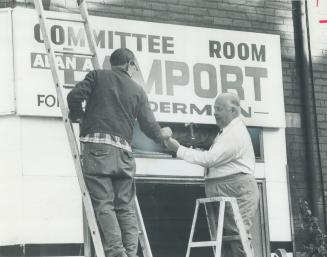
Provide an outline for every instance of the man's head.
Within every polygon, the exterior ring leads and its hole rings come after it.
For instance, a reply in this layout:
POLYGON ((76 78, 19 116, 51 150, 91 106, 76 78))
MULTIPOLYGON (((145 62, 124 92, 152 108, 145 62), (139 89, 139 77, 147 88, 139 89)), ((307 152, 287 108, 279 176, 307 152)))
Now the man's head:
POLYGON ((214 109, 215 109, 214 114, 216 121, 217 124, 221 129, 227 126, 232 120, 240 115, 240 102, 239 98, 236 94, 232 93, 221 93, 217 98, 215 102, 214 109))
POLYGON ((136 59, 134 53, 130 50, 126 48, 118 48, 120 49, 116 49, 111 55, 110 58, 110 62, 112 67, 120 67, 127 71, 130 75, 131 77, 138 69, 136 63, 136 59))

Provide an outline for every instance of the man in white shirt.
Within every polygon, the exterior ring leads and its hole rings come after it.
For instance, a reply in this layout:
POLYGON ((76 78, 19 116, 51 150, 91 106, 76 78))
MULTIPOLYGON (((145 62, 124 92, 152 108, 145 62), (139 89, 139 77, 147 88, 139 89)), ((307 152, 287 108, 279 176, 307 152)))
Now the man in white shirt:
MULTIPOLYGON (((240 117, 240 101, 237 95, 230 93, 223 93, 217 97, 214 107, 215 111, 214 115, 220 131, 216 137, 211 147, 208 151, 197 150, 185 147, 180 145, 177 140, 170 138, 166 144, 169 149, 177 152, 177 157, 181 158, 188 162, 200 165, 206 168, 205 177, 205 190, 207 197, 223 196, 236 198, 250 242, 251 242, 251 236, 250 232, 258 205, 259 199, 259 194, 256 182, 254 176, 255 157, 251 140, 246 127, 240 117)), ((234 242, 230 242, 229 247, 223 247, 222 257, 241 257, 246 256, 239 241, 234 242)), ((233 219, 232 211, 230 206, 226 204, 226 209, 224 225, 224 234, 229 235, 236 234, 238 230, 233 219)))

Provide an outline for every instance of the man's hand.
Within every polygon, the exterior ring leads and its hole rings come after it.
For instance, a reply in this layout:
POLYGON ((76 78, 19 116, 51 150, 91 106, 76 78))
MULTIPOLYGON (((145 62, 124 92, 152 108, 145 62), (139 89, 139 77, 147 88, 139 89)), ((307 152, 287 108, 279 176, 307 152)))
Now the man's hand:
POLYGON ((169 139, 165 141, 165 146, 166 146, 168 150, 175 152, 177 152, 178 149, 180 145, 178 141, 175 139, 171 137, 169 139))
POLYGON ((172 135, 173 134, 171 129, 169 128, 171 127, 163 127, 165 128, 161 128, 161 135, 164 140, 165 140, 169 139, 172 135))

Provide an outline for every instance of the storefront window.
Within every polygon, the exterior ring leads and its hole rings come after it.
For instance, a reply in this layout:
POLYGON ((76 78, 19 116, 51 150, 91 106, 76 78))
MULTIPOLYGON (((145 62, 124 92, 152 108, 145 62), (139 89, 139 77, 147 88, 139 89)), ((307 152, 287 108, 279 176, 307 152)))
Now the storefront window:
MULTIPOLYGON (((200 124, 169 123, 168 123, 160 123, 161 127, 169 126, 173 131, 173 137, 177 139, 182 145, 189 147, 198 148, 208 150, 218 132, 218 129, 216 125, 200 124)), ((156 143, 145 135, 140 129, 137 123, 134 129, 134 135, 132 143, 132 147, 134 152, 136 156, 145 157, 153 157, 157 156, 170 158, 173 154, 159 144, 156 143)), ((247 127, 250 134, 254 149, 255 155, 257 160, 263 160, 262 133, 262 128, 254 127, 247 127)))
MULTIPOLYGON (((176 183, 172 184, 168 182, 163 183, 157 182, 146 182, 137 181, 137 193, 143 218, 154 257, 176 257, 185 256, 193 218, 196 198, 205 197, 204 187, 202 183, 196 184, 176 183)), ((266 230, 266 222, 263 211, 264 207, 263 184, 258 182, 260 197, 260 207, 255 218, 252 231, 253 243, 255 250, 255 256, 267 257, 265 245, 267 245, 266 230)), ((210 237, 204 207, 200 207, 193 241, 209 241, 210 237)), ((207 247, 205 248, 193 248, 191 252, 191 257, 196 257, 213 256, 212 248, 207 247)), ((143 256, 139 247, 139 256, 143 256)))

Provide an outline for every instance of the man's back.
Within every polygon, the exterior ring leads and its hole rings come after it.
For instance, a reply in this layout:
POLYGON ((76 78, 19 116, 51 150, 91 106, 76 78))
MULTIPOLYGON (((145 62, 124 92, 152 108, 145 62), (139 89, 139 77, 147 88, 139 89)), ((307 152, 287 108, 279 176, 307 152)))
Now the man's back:
POLYGON ((129 141, 131 137, 135 119, 136 119, 140 105, 142 105, 145 100, 144 92, 142 88, 133 81, 125 71, 118 69, 110 71, 101 70, 95 71, 95 84, 91 95, 87 103, 85 113, 84 120, 82 124, 81 135, 98 132, 108 133, 122 137, 129 141))
POLYGON ((87 100, 85 112, 81 126, 80 136, 96 133, 104 133, 117 136, 131 142, 135 119, 138 118, 142 129, 149 136, 156 141, 160 141, 160 127, 156 122, 152 112, 149 107, 148 100, 145 92, 142 87, 132 80, 129 75, 125 70, 118 68, 113 68, 113 70, 97 70, 89 72, 84 80, 78 83, 74 89, 69 94, 67 99, 71 111, 78 110, 81 100, 87 100))

